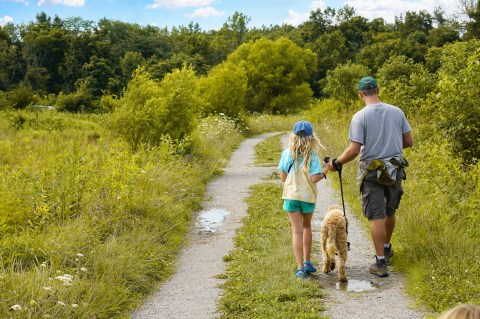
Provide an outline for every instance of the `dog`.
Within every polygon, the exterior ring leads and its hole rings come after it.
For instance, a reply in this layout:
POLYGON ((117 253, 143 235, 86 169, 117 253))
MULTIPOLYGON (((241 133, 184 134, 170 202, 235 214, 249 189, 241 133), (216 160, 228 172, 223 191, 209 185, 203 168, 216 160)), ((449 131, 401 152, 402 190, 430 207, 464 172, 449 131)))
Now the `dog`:
POLYGON ((323 260, 323 272, 327 273, 335 269, 335 252, 338 251, 339 263, 338 277, 340 282, 347 282, 348 280, 346 276, 346 266, 348 246, 347 241, 347 233, 346 229, 348 225, 348 221, 341 207, 337 205, 329 207, 323 222, 321 232, 321 240, 323 260))

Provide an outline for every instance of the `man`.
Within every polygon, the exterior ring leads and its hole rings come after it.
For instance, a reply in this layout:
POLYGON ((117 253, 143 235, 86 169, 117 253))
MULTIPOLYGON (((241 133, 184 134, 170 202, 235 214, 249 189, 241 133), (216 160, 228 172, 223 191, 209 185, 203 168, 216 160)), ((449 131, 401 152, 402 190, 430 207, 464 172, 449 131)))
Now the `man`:
POLYGON ((408 165, 402 156, 403 149, 413 145, 413 139, 410 126, 402 110, 395 106, 381 102, 378 96, 378 85, 375 79, 369 76, 361 79, 358 84, 358 93, 366 106, 353 116, 350 126, 349 136, 350 144, 341 155, 330 163, 330 170, 341 170, 341 166, 351 161, 360 153, 359 173, 357 180, 360 184, 360 188, 362 195, 362 207, 363 213, 371 223, 371 234, 376 253, 375 262, 369 269, 371 273, 381 277, 388 277, 387 264, 389 258, 393 256, 393 250, 390 242, 395 225, 395 212, 399 205, 403 191, 401 184, 405 177, 404 168, 408 165))

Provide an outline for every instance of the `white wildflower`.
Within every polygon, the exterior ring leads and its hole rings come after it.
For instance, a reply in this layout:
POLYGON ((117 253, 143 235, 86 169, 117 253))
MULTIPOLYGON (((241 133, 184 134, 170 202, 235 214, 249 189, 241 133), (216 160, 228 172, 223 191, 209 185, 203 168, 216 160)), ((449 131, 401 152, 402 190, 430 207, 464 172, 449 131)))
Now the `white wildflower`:
POLYGON ((62 281, 64 286, 71 286, 72 284, 73 276, 69 274, 65 274, 62 276, 56 276, 55 279, 62 281))
POLYGON ((143 170, 141 170, 140 173, 145 174, 147 174, 147 171, 143 170))
POLYGON ((77 304, 72 304, 71 307, 73 308, 77 308, 80 306, 77 304))
POLYGON ((42 262, 40 266, 40 268, 46 268, 47 266, 46 262, 42 262))
POLYGON ((57 301, 57 304, 62 305, 60 306, 66 307, 66 304, 65 303, 61 301, 57 301))
POLYGON ((82 272, 86 272, 89 270, 87 268, 83 267, 81 267, 80 270, 82 272))
POLYGON ((80 253, 77 253, 76 256, 79 257, 84 257, 84 255, 80 253))
POLYGON ((44 288, 43 286, 43 290, 47 291, 51 291, 53 289, 51 287, 47 286, 45 286, 44 288))
POLYGON ((12 311, 18 311, 22 310, 22 307, 20 305, 16 304, 12 306, 12 308, 11 306, 9 310, 12 311))

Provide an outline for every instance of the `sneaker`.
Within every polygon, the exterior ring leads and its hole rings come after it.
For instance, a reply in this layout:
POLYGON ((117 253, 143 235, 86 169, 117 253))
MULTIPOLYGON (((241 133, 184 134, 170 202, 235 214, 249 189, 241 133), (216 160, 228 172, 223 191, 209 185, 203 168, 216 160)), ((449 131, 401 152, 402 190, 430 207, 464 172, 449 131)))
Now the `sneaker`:
POLYGON ((375 255, 375 258, 376 262, 370 266, 369 271, 373 274, 380 277, 386 277, 388 276, 387 267, 387 263, 386 259, 383 259, 379 260, 375 255))
POLYGON ((307 273, 313 273, 317 271, 317 269, 313 266, 311 262, 307 261, 302 262, 304 263, 304 269, 306 272, 307 273))
POLYGON ((295 275, 297 278, 306 279, 306 270, 303 268, 301 267, 297 269, 295 275))
POLYGON ((384 248, 384 255, 387 261, 388 264, 391 257, 392 258, 394 254, 393 248, 391 243, 389 247, 390 248, 384 248))

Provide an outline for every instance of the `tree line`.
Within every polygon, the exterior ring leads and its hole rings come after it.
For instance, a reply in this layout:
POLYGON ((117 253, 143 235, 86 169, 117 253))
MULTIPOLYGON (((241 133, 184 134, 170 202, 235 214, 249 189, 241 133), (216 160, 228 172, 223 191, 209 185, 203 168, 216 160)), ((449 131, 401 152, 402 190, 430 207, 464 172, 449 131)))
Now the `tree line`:
MULTIPOLYGON (((359 77, 370 74, 380 77, 384 97, 409 111, 427 110, 437 114, 443 134, 452 136, 458 151, 468 160, 480 157, 478 114, 473 82, 458 85, 458 75, 465 73, 471 79, 475 78, 478 42, 480 34, 480 1, 461 0, 465 12, 469 19, 466 23, 447 17, 440 7, 432 13, 408 11, 390 23, 379 17, 371 21, 356 14, 352 7, 345 6, 337 10, 330 8, 312 11, 308 20, 297 27, 286 24, 259 28, 248 28, 250 18, 236 11, 219 30, 203 31, 197 23, 168 29, 105 19, 95 22, 76 17, 66 19, 52 18, 43 13, 36 15, 36 21, 20 25, 8 24, 0 28, 0 109, 22 109, 35 105, 54 105, 57 110, 72 112, 114 112, 118 129, 122 133, 135 112, 143 112, 139 120, 158 117, 163 119, 151 127, 158 133, 137 132, 137 138, 128 131, 122 134, 134 139, 132 146, 145 142, 146 136, 158 137, 160 131, 183 139, 189 131, 175 132, 165 129, 182 107, 188 109, 180 119, 193 119, 196 115, 222 113, 239 120, 246 113, 292 114, 308 107, 313 98, 335 98, 348 110, 357 101, 354 86, 359 77), (147 107, 139 111, 133 110, 140 105, 147 107), (458 109, 459 103, 468 107, 458 109), (469 101, 460 100, 469 95, 469 101), (158 123, 164 123, 161 130, 158 123)), ((184 128, 192 127, 193 123, 185 123, 184 128)))

